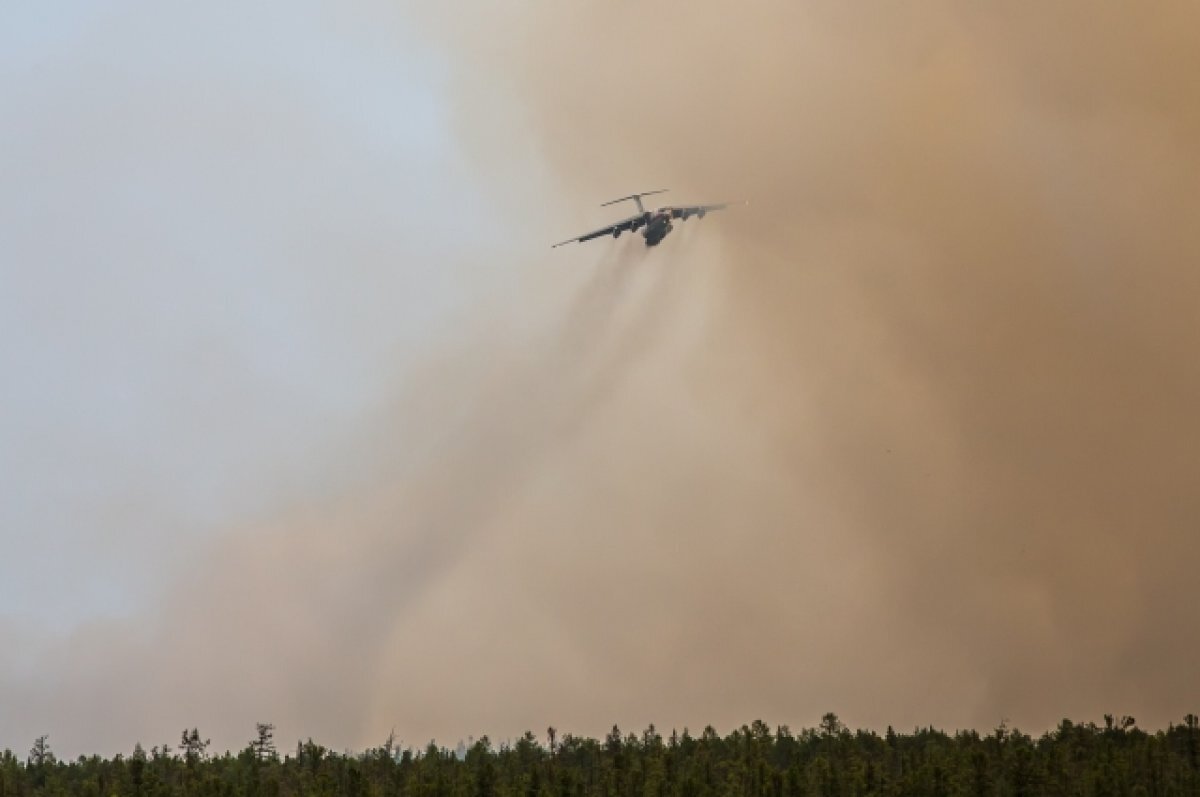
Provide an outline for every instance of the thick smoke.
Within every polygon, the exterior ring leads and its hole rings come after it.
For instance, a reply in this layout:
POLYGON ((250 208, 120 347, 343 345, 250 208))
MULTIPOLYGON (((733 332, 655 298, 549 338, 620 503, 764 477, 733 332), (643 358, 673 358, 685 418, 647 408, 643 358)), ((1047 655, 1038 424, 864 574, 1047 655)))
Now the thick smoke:
POLYGON ((820 4, 758 4, 731 14, 714 8, 556 7, 502 20, 439 27, 464 54, 458 85, 462 127, 483 169, 503 159, 510 142, 484 123, 497 93, 514 101, 566 192, 553 200, 579 204, 667 182, 682 201, 750 195, 751 211, 703 222, 695 249, 664 247, 663 257, 685 270, 689 287, 661 300, 663 314, 691 303, 700 319, 695 340, 647 356, 648 377, 627 365, 627 391, 589 422, 593 436, 522 524, 545 530, 538 570, 518 558, 511 566, 559 624, 545 642, 578 676, 575 693, 545 703, 580 708, 590 730, 611 719, 732 723, 752 713, 802 722, 826 705, 861 723, 1047 726, 1060 717, 1123 711, 1157 724, 1179 716, 1198 700, 1186 662, 1197 653, 1197 614, 1189 599, 1200 460, 1200 372, 1190 354, 1200 341, 1196 178, 1200 58, 1185 40, 1197 12, 1183 5, 1148 13, 1075 5, 997 10, 868 8, 820 4), (578 557, 596 534, 611 560, 578 557), (640 433, 628 431, 660 413, 672 422, 640 433))
POLYGON ((1200 455, 1197 209, 1200 55, 1187 39, 1199 13, 1186 4, 1143 11, 1072 4, 969 11, 958 5, 751 4, 735 9, 590 2, 422 20, 456 67, 450 85, 463 146, 497 201, 513 204, 511 235, 529 246, 478 254, 480 269, 511 274, 513 290, 495 296, 399 387, 394 401, 328 457, 370 475, 227 534, 142 624, 91 629, 42 657, 44 693, 28 692, 10 710, 32 724, 55 699, 95 719, 76 738, 110 744, 191 723, 232 745, 257 721, 275 721, 288 734, 361 746, 395 731, 410 743, 555 727, 594 735, 612 726, 729 726, 758 717, 801 726, 832 709, 853 725, 989 727, 1005 719, 1030 729, 1113 711, 1164 724, 1200 703, 1190 663, 1200 651, 1193 589, 1200 455), (668 184, 678 202, 750 197, 753 204, 685 223, 656 250, 622 237, 547 252, 544 245, 608 219, 573 208, 668 184))

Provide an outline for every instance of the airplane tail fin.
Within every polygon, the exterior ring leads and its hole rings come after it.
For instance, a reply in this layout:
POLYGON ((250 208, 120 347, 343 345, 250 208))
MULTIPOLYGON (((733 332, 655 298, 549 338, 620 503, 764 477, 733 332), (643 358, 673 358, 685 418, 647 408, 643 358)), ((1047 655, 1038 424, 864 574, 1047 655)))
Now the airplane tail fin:
POLYGON ((608 202, 602 203, 601 207, 632 199, 638 206, 639 213, 645 212, 641 199, 642 197, 665 192, 669 189, 660 189, 653 191, 638 193, 617 199, 612 200, 608 202))

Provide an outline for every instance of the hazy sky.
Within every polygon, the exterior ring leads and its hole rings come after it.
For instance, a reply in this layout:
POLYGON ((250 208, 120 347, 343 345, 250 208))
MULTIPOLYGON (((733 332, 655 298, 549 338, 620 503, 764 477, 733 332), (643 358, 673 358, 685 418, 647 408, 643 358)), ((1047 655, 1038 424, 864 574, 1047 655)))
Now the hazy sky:
POLYGON ((1117 712, 1157 726, 1197 710, 1200 609, 1194 598, 1200 510, 1200 275, 1200 53, 1190 40, 1200 14, 1187 2, 1143 8, 1010 4, 995 12, 935 1, 916 11, 891 4, 476 3, 447 10, 368 0, 346 3, 16 3, 0 7, 0 400, 0 744, 22 752, 42 732, 59 752, 115 752, 166 741, 195 724, 220 747, 241 746, 259 721, 276 722, 284 746, 300 736, 357 748, 396 733, 409 744, 558 728, 568 733, 766 722, 806 726, 831 709, 853 725, 992 727, 1003 719, 1031 730, 1117 712), (607 222, 621 209, 596 207, 611 197, 666 186, 675 202, 751 197, 752 205, 684 224, 654 251, 627 237, 549 251, 549 244, 607 222))
POLYGON ((368 21, 332 8, 230 4, 168 9, 155 3, 6 4, 0 29, 6 119, 2 130, 4 283, 1 344, 5 374, 3 528, 19 548, 0 562, 0 591, 16 622, 62 627, 90 614, 134 611, 151 597, 139 588, 159 575, 171 556, 214 529, 275 505, 282 492, 337 476, 315 454, 386 394, 398 361, 424 348, 464 293, 435 262, 457 250, 451 220, 428 209, 455 200, 471 212, 485 239, 493 217, 481 206, 446 137, 440 60, 397 34, 381 39, 368 21))

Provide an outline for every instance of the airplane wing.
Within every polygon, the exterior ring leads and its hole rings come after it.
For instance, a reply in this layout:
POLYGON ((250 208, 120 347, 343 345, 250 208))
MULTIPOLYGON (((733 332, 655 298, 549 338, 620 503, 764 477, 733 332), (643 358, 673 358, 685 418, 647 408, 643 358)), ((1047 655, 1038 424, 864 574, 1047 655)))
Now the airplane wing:
POLYGON ((748 202, 741 200, 730 201, 706 205, 700 205, 673 207, 671 211, 673 218, 685 220, 691 216, 696 216, 702 218, 707 212, 725 209, 733 204, 748 204, 748 202))
POLYGON ((569 243, 576 242, 583 242, 607 235, 611 235, 618 234, 622 231, 627 231, 634 228, 635 222, 640 223, 643 217, 639 214, 625 219, 610 225, 574 238, 552 245, 553 248, 569 243))

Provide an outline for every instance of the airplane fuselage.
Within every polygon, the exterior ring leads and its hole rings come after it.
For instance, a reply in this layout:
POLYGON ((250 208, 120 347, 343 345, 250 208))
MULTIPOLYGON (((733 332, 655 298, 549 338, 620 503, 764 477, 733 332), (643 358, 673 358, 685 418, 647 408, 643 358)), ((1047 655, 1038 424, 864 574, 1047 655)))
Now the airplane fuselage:
POLYGON ((673 229, 671 212, 668 208, 658 211, 646 214, 647 219, 644 223, 643 235, 647 246, 657 246, 673 229))

